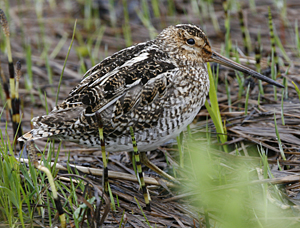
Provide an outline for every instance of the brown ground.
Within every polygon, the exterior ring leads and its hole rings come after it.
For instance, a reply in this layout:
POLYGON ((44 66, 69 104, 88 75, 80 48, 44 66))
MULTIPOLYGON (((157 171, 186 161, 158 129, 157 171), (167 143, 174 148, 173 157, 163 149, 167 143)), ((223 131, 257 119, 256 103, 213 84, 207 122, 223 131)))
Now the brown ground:
MULTIPOLYGON (((262 70, 268 69, 267 57, 271 50, 267 17, 268 6, 271 7, 275 27, 290 61, 286 60, 277 47, 277 51, 282 61, 281 74, 278 78, 278 82, 283 82, 283 77, 287 78, 288 88, 288 98, 284 99, 283 106, 285 125, 281 124, 281 92, 277 90, 278 101, 274 101, 273 87, 266 85, 262 104, 258 106, 257 102, 258 86, 253 87, 249 100, 248 116, 244 116, 245 93, 238 99, 238 86, 231 71, 228 77, 231 94, 232 112, 228 113, 229 107, 224 83, 225 75, 229 72, 224 68, 220 68, 220 75, 218 91, 221 114, 228 124, 227 129, 229 137, 229 144, 239 143, 242 152, 246 153, 245 145, 249 142, 256 144, 261 144, 270 151, 269 163, 274 171, 278 169, 277 160, 283 165, 290 165, 290 170, 279 175, 291 175, 299 171, 300 121, 300 106, 298 96, 291 82, 294 81, 299 87, 300 83, 298 55, 296 51, 294 29, 295 20, 299 18, 300 4, 298 0, 287 1, 286 22, 282 19, 279 9, 269 0, 256 2, 257 13, 253 13, 246 2, 242 4, 246 26, 249 31, 253 46, 258 31, 260 31, 263 48, 262 70), (283 161, 280 155, 275 130, 273 113, 276 113, 278 128, 282 142, 282 146, 288 161, 283 161), (288 74, 284 73, 290 64, 288 74)), ((15 1, 10 1, 9 13, 10 17, 11 40, 14 62, 21 59, 23 75, 20 82, 20 92, 23 108, 23 132, 31 130, 30 119, 34 116, 45 114, 44 99, 40 99, 40 95, 46 94, 49 110, 54 107, 57 88, 60 76, 71 39, 75 18, 77 21, 76 37, 66 65, 59 97, 59 102, 63 100, 71 89, 79 82, 83 74, 80 65, 83 61, 87 69, 93 66, 84 48, 87 41, 95 44, 98 37, 99 27, 93 26, 88 29, 84 27, 84 9, 82 4, 72 1, 68 4, 58 3, 55 9, 44 3, 43 14, 40 21, 44 26, 44 32, 41 31, 34 7, 29 4, 22 3, 18 5, 15 1), (30 44, 32 56, 33 84, 31 90, 25 89, 25 82, 27 76, 25 52, 24 45, 30 44), (46 52, 48 57, 65 35, 67 40, 55 58, 49 57, 49 65, 53 74, 53 85, 49 84, 46 62, 44 56, 46 52), (77 55, 76 49, 84 55, 82 59, 77 55), (44 49, 45 45, 49 45, 47 50, 44 49)), ((177 189, 171 189, 169 193, 167 189, 161 186, 152 188, 151 192, 153 212, 147 214, 147 218, 152 225, 175 227, 200 227, 204 226, 202 218, 186 199, 181 201, 172 200, 162 203, 162 199, 169 198, 177 193, 177 189)), ((219 51, 224 44, 224 12, 220 1, 215 1, 214 6, 215 13, 221 29, 219 35, 215 31, 209 14, 200 16, 194 11, 190 1, 178 0, 175 5, 175 15, 169 15, 165 4, 161 4, 162 18, 154 18, 150 20, 158 32, 170 24, 183 23, 192 23, 200 25, 205 31, 214 49, 219 51)), ((106 227, 118 227, 124 210, 128 225, 136 227, 146 226, 141 222, 142 214, 132 197, 136 197, 142 206, 143 202, 142 195, 136 182, 111 178, 112 193, 119 195, 120 205, 116 212, 110 212, 105 221, 106 227)), ((100 50, 95 58, 97 63, 105 57, 127 46, 122 32, 123 14, 121 5, 115 5, 118 16, 115 29, 110 25, 108 13, 101 8, 101 18, 92 18, 98 21, 98 25, 106 25, 100 45, 100 50)), ((74 144, 63 142, 63 152, 60 156, 60 161, 66 161, 69 150, 71 159, 79 165, 91 167, 102 167, 100 152, 95 149, 87 149, 74 144)), ((141 42, 149 39, 149 31, 140 21, 133 10, 130 16, 131 35, 133 43, 141 42)), ((109 170, 134 174, 127 154, 110 154, 109 170)), ((237 14, 234 10, 231 14, 231 40, 243 50, 243 43, 237 14)), ((162 168, 166 168, 165 158, 162 151, 172 160, 173 150, 169 148, 149 153, 151 160, 162 168)), ((298 195, 299 182, 286 188, 291 197, 298 195)), ((5 75, 7 75, 7 58, 1 48, 0 58, 5 75)), ((1 130, 5 128, 6 115, 2 115, 0 124, 1 130)), ((199 115, 199 120, 205 119, 207 112, 204 108, 199 115)), ((101 178, 93 178, 89 176, 95 183, 101 183, 101 178)), ((12 141, 12 130, 9 124, 8 135, 12 141)), ((195 126, 199 128, 205 124, 200 120, 195 126)), ((41 141, 36 143, 42 149, 45 142, 41 141)), ((240 56, 241 63, 246 61, 246 57, 240 56)), ((252 50, 250 60, 254 59, 254 54, 252 50)), ((0 7, 5 10, 4 4, 0 3, 0 7)), ((145 175, 156 176, 151 172, 145 175)))

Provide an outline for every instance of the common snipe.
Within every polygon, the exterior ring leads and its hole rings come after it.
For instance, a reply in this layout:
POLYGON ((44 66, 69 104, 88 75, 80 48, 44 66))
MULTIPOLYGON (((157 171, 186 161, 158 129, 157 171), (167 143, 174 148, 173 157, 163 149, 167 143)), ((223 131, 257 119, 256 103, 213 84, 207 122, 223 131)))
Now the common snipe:
POLYGON ((230 60, 213 51, 205 34, 198 26, 187 24, 179 24, 165 29, 153 40, 126 48, 106 58, 101 62, 87 71, 82 80, 70 93, 67 98, 47 115, 33 118, 32 122, 36 128, 23 135, 19 140, 26 140, 48 137, 71 141, 91 147, 100 147, 97 117, 96 113, 100 114, 103 121, 103 127, 107 150, 111 152, 118 151, 132 151, 132 144, 130 132, 130 125, 134 130, 139 150, 144 151, 152 150, 176 136, 190 124, 204 103, 209 89, 209 84, 206 62, 216 62, 280 87, 284 86, 248 68, 230 60))

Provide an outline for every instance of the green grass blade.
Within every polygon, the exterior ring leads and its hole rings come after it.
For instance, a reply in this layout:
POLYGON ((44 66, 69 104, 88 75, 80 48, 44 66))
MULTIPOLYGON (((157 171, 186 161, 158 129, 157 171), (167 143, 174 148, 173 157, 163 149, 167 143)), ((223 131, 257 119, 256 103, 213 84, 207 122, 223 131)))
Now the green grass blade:
POLYGON ((281 104, 281 113, 282 125, 284 126, 285 125, 284 114, 283 104, 284 102, 284 89, 282 89, 282 93, 281 104))
POLYGON ((250 84, 249 82, 247 89, 245 103, 245 115, 247 115, 248 109, 248 104, 250 89, 250 84))
POLYGON ((62 71, 60 76, 58 88, 56 97, 56 101, 55 104, 57 105, 60 89, 61 84, 64 71, 66 64, 70 53, 70 49, 71 50, 74 39, 76 28, 77 20, 75 20, 74 26, 73 33, 70 45, 68 51, 67 55, 65 59, 62 71))
POLYGON ((280 152, 283 160, 286 160, 286 158, 283 150, 281 141, 278 129, 276 118, 276 114, 274 112, 274 120, 275 130, 276 134, 279 147, 280 152))
MULTIPOLYGON (((207 66, 210 84, 209 95, 211 106, 209 104, 206 100, 205 102, 205 106, 207 109, 212 119, 215 126, 220 139, 222 143, 225 143, 227 140, 227 136, 225 133, 226 131, 223 125, 220 113, 219 108, 216 90, 215 91, 215 86, 213 77, 209 62, 208 64, 207 62, 207 66)), ((227 151, 226 147, 225 145, 224 149, 227 151)))
POLYGON ((300 101, 300 91, 297 85, 292 81, 292 85, 293 84, 298 95, 300 101))
POLYGON ((143 210, 138 201, 136 197, 134 195, 134 198, 136 202, 144 217, 148 226, 151 227, 151 226, 143 210))

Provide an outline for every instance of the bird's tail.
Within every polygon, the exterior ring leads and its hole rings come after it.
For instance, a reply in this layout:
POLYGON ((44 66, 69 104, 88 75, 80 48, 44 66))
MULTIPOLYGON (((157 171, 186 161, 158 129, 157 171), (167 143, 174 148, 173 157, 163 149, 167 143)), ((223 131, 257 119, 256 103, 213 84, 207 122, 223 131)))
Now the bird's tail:
POLYGON ((20 137, 19 136, 18 141, 22 141, 25 142, 34 138, 33 130, 31 130, 31 131, 26 133, 20 137))
POLYGON ((25 142, 31 140, 35 140, 41 138, 47 137, 48 136, 43 136, 44 133, 46 133, 46 132, 40 133, 38 133, 42 131, 38 129, 32 129, 32 130, 26 133, 20 137, 19 136, 18 141, 23 141, 25 142))
POLYGON ((42 122, 46 122, 45 120, 49 119, 49 116, 39 116, 41 117, 36 117, 32 119, 32 122, 35 128, 18 138, 18 141, 23 141, 25 142, 29 140, 35 140, 37 139, 50 137, 54 135, 54 131, 51 131, 51 127, 49 126, 50 125, 42 122))
POLYGON ((17 139, 20 141, 36 140, 36 139, 49 137, 60 138, 70 134, 74 133, 76 126, 77 128, 76 121, 80 119, 81 120, 85 119, 84 113, 85 109, 81 106, 73 107, 69 108, 61 109, 56 109, 52 110, 52 112, 47 115, 36 117, 32 119, 32 124, 34 125, 34 129, 33 129, 19 138, 17 139))

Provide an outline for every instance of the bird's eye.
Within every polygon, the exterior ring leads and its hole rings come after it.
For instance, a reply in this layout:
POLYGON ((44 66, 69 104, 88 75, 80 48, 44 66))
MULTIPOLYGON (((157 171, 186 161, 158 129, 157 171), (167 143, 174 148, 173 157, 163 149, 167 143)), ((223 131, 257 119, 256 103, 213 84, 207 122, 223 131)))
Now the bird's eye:
POLYGON ((191 38, 186 41, 188 43, 186 44, 193 45, 195 44, 195 40, 191 38))

